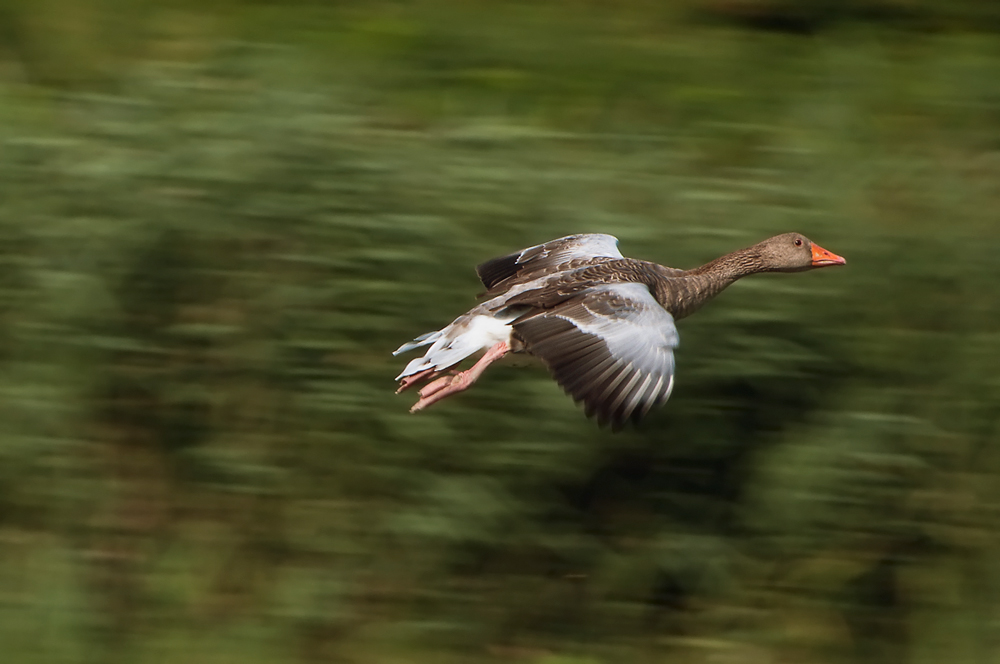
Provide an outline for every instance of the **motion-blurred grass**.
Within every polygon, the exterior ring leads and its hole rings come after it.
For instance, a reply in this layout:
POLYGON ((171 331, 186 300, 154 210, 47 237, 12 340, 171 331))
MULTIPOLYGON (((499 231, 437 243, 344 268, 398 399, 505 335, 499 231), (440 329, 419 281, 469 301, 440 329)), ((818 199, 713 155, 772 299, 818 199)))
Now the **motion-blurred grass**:
POLYGON ((990 662, 1000 655, 1000 583, 998 527, 1000 315, 995 303, 1000 267, 1000 58, 993 5, 877 2, 497 3, 130 3, 49 1, 4 3, 0 58, 0 642, 5 662, 491 662, 990 662), (406 414, 411 399, 392 395, 396 345, 463 312, 479 289, 472 266, 484 259, 571 232, 613 232, 626 254, 685 268, 788 229, 801 231, 849 260, 844 270, 747 279, 683 324, 675 396, 641 427, 616 435, 598 430, 542 372, 497 367, 472 391, 416 417, 406 414))

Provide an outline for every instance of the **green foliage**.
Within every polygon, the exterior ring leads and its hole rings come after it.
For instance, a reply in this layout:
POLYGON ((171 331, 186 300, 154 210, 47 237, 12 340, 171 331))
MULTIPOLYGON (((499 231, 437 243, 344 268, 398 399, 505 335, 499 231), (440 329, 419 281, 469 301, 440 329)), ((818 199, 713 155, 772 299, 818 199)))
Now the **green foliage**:
MULTIPOLYGON (((118 17, 136 30, 120 44, 94 38, 76 70, 31 61, 9 34, 0 121, 0 643, 20 661, 615 661, 989 661, 1000 586, 996 561, 1000 320, 992 290, 1000 275, 997 59, 993 36, 981 33, 928 34, 845 19, 817 39, 749 30, 635 2, 616 10, 572 3, 488 6, 445 2, 371 5, 176 2, 118 17), (626 254, 687 268, 772 234, 795 229, 849 259, 845 269, 747 279, 681 325, 677 388, 670 402, 640 427, 616 435, 597 429, 541 371, 496 367, 472 391, 414 417, 393 392, 399 342, 441 326, 474 302, 476 262, 570 232, 613 232, 626 254)), ((57 29, 16 2, 3 7, 33 25, 57 29)), ((95 36, 114 13, 91 6, 95 36)), ((66 58, 53 37, 45 63, 66 58)))

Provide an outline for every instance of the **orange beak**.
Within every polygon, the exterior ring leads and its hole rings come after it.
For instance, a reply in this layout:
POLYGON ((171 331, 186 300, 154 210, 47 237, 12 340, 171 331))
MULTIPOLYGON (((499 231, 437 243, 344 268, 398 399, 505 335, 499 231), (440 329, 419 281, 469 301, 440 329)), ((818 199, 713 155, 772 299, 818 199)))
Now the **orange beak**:
POLYGON ((833 265, 842 265, 846 264, 846 260, 842 257, 835 254, 815 244, 811 246, 812 260, 812 266, 817 267, 833 265))

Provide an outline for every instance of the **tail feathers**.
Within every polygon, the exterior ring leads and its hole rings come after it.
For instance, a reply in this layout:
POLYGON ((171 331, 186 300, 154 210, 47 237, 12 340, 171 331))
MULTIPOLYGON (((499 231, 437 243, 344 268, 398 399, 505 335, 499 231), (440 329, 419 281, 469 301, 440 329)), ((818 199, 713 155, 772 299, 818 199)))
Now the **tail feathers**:
POLYGON ((442 331, 438 330, 423 334, 415 338, 413 341, 405 343, 392 353, 394 356, 433 343, 442 335, 442 331))
POLYGON ((441 371, 451 368, 467 358, 482 350, 489 348, 498 342, 509 340, 511 331, 509 323, 516 315, 501 318, 486 314, 463 315, 441 330, 423 335, 411 342, 404 344, 394 354, 401 353, 421 346, 430 345, 423 356, 410 361, 396 380, 430 369, 441 371))
POLYGON ((399 375, 393 380, 398 381, 405 377, 413 375, 430 368, 434 367, 433 362, 430 362, 427 357, 419 357, 410 361, 399 375))
POLYGON ((463 335, 450 341, 445 338, 438 338, 424 356, 411 360, 395 380, 399 380, 404 377, 418 373, 427 369, 445 370, 457 364, 482 348, 482 344, 475 339, 463 335))

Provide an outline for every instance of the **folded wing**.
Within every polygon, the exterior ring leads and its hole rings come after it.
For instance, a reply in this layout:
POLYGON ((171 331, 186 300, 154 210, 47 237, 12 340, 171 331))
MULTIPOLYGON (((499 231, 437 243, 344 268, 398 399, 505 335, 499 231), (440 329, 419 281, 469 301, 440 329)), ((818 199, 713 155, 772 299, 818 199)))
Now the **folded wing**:
POLYGON ((610 423, 616 430, 630 419, 638 422, 652 407, 666 402, 673 387, 674 371, 673 349, 678 343, 678 335, 672 316, 658 304, 645 285, 636 283, 619 283, 595 287, 549 310, 530 314, 512 324, 515 332, 524 343, 527 351, 541 359, 558 383, 578 402, 583 402, 588 416, 596 415, 600 424, 610 423))
POLYGON ((513 282, 535 277, 566 269, 576 261, 581 265, 605 259, 624 258, 617 247, 618 240, 613 236, 605 234, 579 234, 561 238, 508 255, 492 259, 477 266, 477 273, 486 288, 491 292, 502 291, 513 282))

